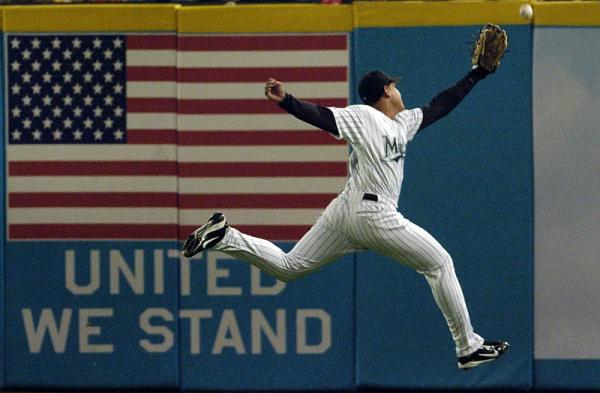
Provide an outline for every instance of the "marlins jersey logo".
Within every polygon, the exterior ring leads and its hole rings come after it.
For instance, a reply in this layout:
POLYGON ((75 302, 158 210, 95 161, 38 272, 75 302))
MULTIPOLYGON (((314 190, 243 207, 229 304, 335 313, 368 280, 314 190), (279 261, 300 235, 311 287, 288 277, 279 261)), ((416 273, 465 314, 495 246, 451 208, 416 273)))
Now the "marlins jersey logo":
POLYGON ((387 137, 389 136, 384 136, 385 143, 384 144, 384 156, 383 161, 393 161, 398 162, 400 159, 405 157, 406 151, 406 144, 405 139, 401 137, 399 143, 397 136, 391 139, 387 137))

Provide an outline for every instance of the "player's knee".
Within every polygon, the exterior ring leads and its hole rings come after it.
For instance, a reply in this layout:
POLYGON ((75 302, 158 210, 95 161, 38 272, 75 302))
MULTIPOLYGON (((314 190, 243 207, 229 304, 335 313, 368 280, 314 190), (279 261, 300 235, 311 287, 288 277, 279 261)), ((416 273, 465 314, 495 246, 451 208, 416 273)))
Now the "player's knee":
POLYGON ((311 267, 304 263, 302 259, 297 256, 293 254, 287 254, 285 259, 284 268, 282 272, 282 278, 284 278, 280 280, 287 282, 295 280, 309 273, 311 267))
POLYGON ((278 280, 286 283, 294 280, 298 278, 298 276, 293 272, 291 272, 287 269, 280 266, 276 267, 272 267, 267 270, 264 270, 266 273, 278 280))
POLYGON ((282 269, 277 273, 276 278, 279 280, 287 283, 298 279, 302 277, 307 274, 305 271, 282 269))
POLYGON ((426 270, 431 273, 436 272, 446 271, 454 269, 452 258, 444 249, 436 259, 435 257, 435 264, 430 269, 426 270))
POLYGON ((453 267, 453 260, 449 253, 448 252, 444 250, 442 253, 441 258, 441 266, 448 268, 453 267))

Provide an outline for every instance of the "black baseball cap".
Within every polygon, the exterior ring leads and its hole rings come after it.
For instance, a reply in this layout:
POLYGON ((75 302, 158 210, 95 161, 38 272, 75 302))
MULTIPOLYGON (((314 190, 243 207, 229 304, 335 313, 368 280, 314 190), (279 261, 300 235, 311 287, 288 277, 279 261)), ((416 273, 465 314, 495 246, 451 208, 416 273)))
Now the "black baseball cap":
POLYGON ((375 70, 367 73, 360 79, 358 90, 361 100, 368 105, 378 101, 384 92, 384 87, 399 80, 392 78, 380 71, 375 70))

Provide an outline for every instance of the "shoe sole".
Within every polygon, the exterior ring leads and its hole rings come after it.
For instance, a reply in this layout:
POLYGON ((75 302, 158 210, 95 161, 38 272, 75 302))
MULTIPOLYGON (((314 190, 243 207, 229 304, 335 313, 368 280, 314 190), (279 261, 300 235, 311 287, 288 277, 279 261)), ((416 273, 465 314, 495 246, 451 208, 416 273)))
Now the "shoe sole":
POLYGON ((226 225, 226 219, 222 216, 222 221, 216 222, 210 220, 192 233, 184 245, 183 251, 183 255, 189 258, 215 245, 220 240, 220 236, 216 236, 207 240, 208 236, 216 231, 223 229, 226 225))
POLYGON ((467 371, 482 364, 490 362, 498 359, 499 355, 498 357, 496 357, 484 360, 470 362, 465 364, 458 363, 458 367, 463 370, 467 371))
MULTIPOLYGON (((475 361, 473 361, 463 364, 459 362, 458 363, 458 368, 459 368, 465 371, 469 371, 469 370, 482 364, 490 362, 496 360, 506 353, 510 347, 509 343, 504 343, 504 347, 502 351, 497 351, 499 350, 495 348, 498 353, 498 355, 494 357, 487 359, 475 361)), ((495 346, 493 345, 484 345, 487 346, 495 346)))

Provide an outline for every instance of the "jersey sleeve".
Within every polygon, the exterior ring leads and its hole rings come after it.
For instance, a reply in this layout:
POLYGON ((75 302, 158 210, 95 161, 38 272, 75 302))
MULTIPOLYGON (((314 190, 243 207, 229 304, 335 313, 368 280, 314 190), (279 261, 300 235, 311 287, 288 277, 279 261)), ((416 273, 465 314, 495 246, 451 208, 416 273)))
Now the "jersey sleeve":
POLYGON ((338 139, 342 139, 355 146, 362 144, 364 139, 365 115, 364 111, 360 105, 354 105, 343 108, 331 107, 327 108, 333 112, 337 128, 340 135, 335 137, 338 139))
POLYGON ((416 134, 423 120, 423 113, 421 108, 416 108, 409 110, 404 110, 396 115, 396 121, 400 122, 406 127, 407 137, 407 141, 411 141, 416 134))

